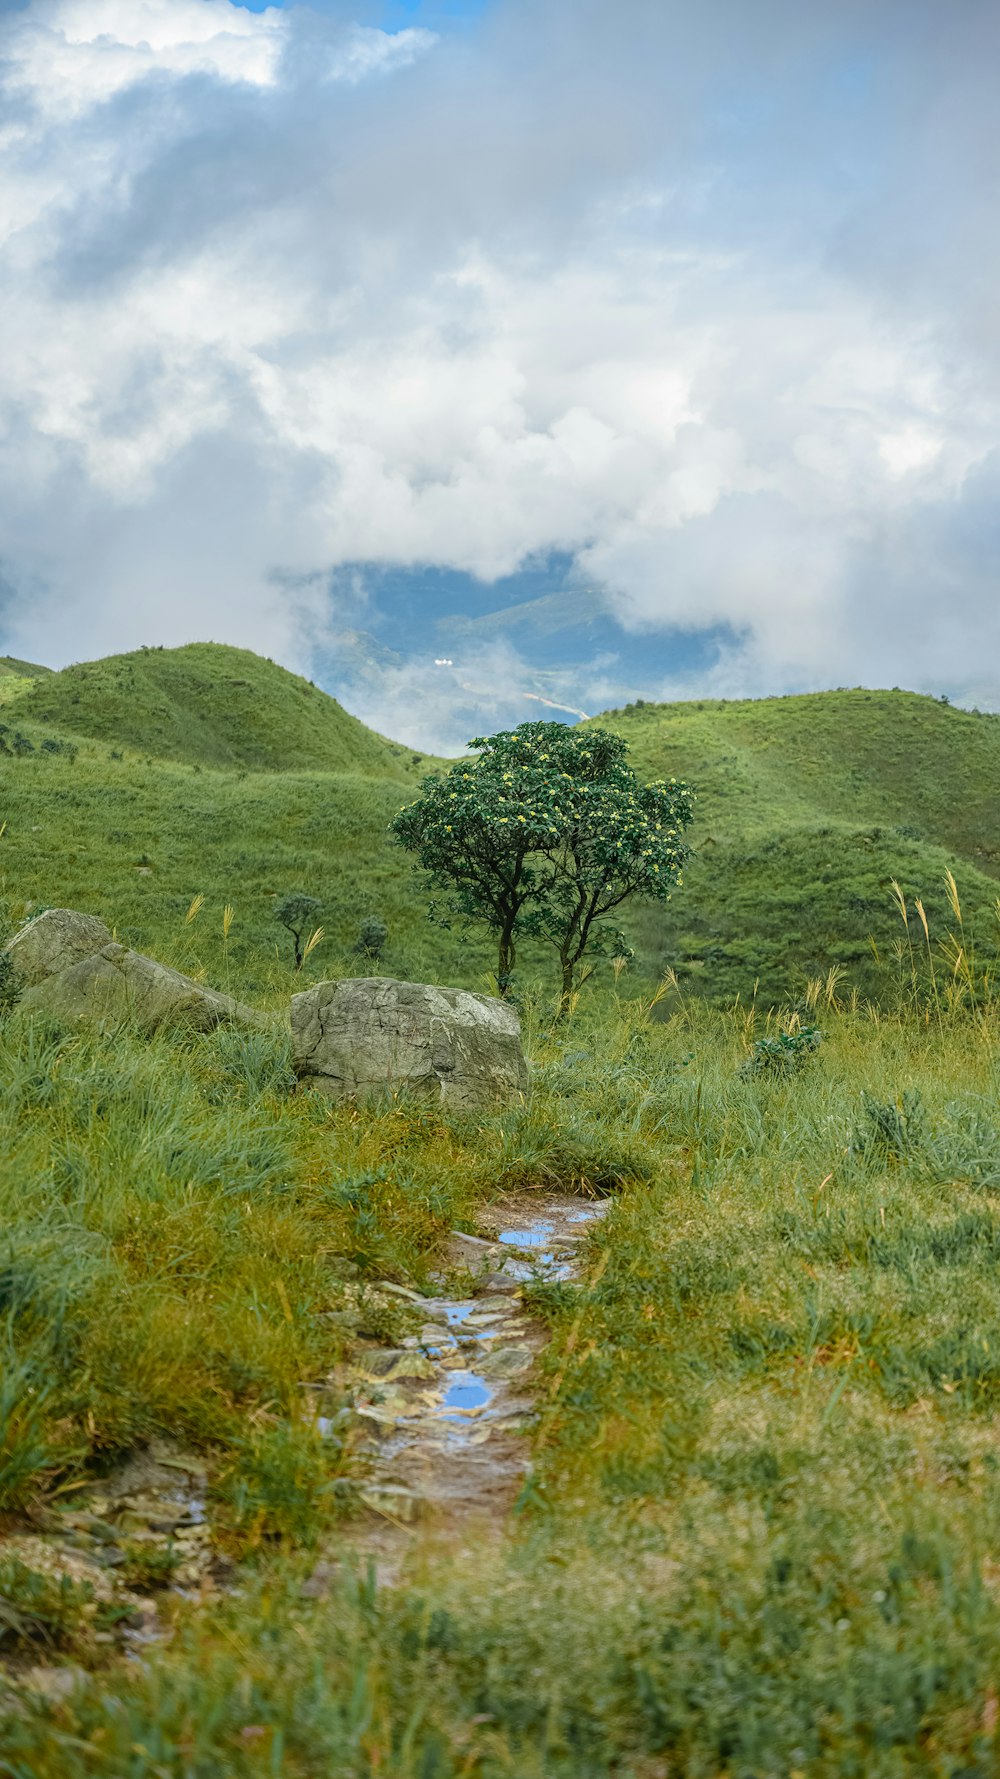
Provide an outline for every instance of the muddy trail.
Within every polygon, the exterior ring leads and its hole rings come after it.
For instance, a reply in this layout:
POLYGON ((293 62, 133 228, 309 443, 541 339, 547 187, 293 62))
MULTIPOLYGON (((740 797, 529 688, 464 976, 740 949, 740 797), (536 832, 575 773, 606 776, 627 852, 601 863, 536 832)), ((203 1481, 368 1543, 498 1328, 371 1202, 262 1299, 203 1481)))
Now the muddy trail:
MULTIPOLYGON (((547 1333, 522 1300, 522 1286, 533 1280, 572 1279, 581 1269, 583 1243, 607 1201, 532 1196, 498 1201, 486 1216, 489 1239, 453 1232, 442 1251, 437 1297, 382 1280, 372 1291, 404 1307, 411 1331, 394 1347, 360 1339, 350 1362, 321 1382, 305 1385, 305 1410, 322 1435, 343 1436, 346 1400, 362 1515, 341 1526, 305 1586, 306 1595, 322 1596, 344 1570, 372 1564, 381 1586, 404 1581, 411 1557, 435 1562, 443 1549, 477 1549, 502 1536, 529 1467, 531 1447, 526 1431, 536 1407, 531 1373, 547 1333), (458 1280, 460 1295, 443 1294, 458 1280)), ((103 1479, 83 1481, 21 1529, 10 1527, 0 1537, 0 1558, 56 1585, 86 1589, 96 1619, 87 1641, 114 1656, 141 1660, 145 1649, 171 1636, 170 1596, 196 1605, 240 1586, 239 1570, 214 1548, 207 1508, 209 1473, 204 1461, 163 1438, 138 1452, 103 1479)), ((0 1680, 58 1699, 86 1677, 79 1665, 45 1646, 11 1649, 0 1598, 0 1680)))
POLYGON ((397 1346, 363 1348, 336 1381, 350 1396, 359 1431, 356 1450, 364 1472, 360 1486, 368 1521, 352 1530, 348 1540, 354 1555, 373 1557, 382 1582, 395 1580, 411 1551, 457 1539, 466 1545, 501 1533, 530 1466, 530 1442, 524 1434, 536 1406, 530 1373, 547 1334, 522 1301, 522 1286, 529 1281, 573 1279, 579 1272, 584 1241, 607 1202, 533 1196, 497 1202, 485 1218, 496 1232, 489 1240, 453 1233, 443 1257, 452 1278, 458 1269, 467 1281, 460 1296, 433 1297, 384 1283, 381 1290, 398 1295, 420 1319, 420 1327, 397 1346))

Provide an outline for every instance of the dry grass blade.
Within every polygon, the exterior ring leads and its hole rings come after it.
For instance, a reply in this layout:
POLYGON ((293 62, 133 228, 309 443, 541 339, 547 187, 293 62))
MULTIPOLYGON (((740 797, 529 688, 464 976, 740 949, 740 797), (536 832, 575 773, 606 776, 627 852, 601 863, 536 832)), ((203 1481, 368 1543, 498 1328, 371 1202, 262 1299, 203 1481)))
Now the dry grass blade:
POLYGON ((322 941, 324 937, 324 926, 318 925, 304 943, 302 951, 302 963, 304 964, 314 950, 322 941))

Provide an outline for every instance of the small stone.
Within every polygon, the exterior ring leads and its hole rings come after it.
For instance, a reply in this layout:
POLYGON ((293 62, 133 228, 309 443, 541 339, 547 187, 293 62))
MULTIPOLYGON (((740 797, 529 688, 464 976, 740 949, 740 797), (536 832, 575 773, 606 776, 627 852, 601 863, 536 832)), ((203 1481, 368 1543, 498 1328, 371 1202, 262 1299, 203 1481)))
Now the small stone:
POLYGON ((494 1241, 486 1239, 461 1231, 450 1231, 448 1238, 448 1258, 453 1265, 477 1265, 489 1258, 494 1258, 498 1252, 498 1244, 494 1241))
POLYGON ((533 1350, 525 1344, 493 1349, 482 1361, 481 1368, 483 1374, 495 1379, 504 1379, 519 1375, 530 1367, 535 1357, 533 1350))
POLYGON ((356 1376, 369 1381, 390 1382, 427 1379, 434 1376, 434 1368, 430 1361, 418 1352, 410 1352, 393 1349, 363 1355, 354 1368, 356 1376))
POLYGON ((375 1283, 376 1290, 401 1297, 412 1303, 420 1306, 426 1310, 426 1301, 422 1295, 412 1288, 397 1284, 391 1281, 380 1280, 375 1283))
POLYGON ((32 1666, 18 1675, 18 1681, 24 1688, 56 1704, 68 1698, 77 1687, 88 1682, 90 1678, 84 1670, 73 1664, 58 1667, 32 1666))
POLYGON ((490 1273, 476 1279, 473 1284, 473 1290, 476 1295, 482 1292, 502 1293, 512 1297, 520 1291, 521 1281, 504 1272, 499 1272, 490 1273))
POLYGON ((373 1482, 362 1488, 359 1493, 362 1503, 379 1514, 409 1524, 419 1517, 422 1506, 420 1499, 413 1491, 399 1484, 373 1482))

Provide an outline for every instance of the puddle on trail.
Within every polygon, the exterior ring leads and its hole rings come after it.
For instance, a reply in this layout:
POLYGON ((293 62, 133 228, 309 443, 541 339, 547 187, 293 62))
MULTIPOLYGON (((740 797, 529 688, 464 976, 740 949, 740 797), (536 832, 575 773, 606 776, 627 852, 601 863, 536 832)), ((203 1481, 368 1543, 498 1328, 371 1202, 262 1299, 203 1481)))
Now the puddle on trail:
MULTIPOLYGON (((481 1512, 501 1519, 523 1478, 528 1458, 527 1442, 516 1437, 535 1405, 526 1382, 544 1335, 521 1304, 519 1287, 527 1280, 572 1278, 589 1225, 605 1210, 606 1201, 546 1200, 537 1205, 501 1207, 502 1225, 475 1260, 481 1288, 464 1300, 406 1297, 425 1325, 398 1349, 359 1355, 351 1379, 369 1473, 361 1497, 387 1528, 411 1525, 415 1520, 481 1512)), ((456 1239, 457 1264, 467 1264, 456 1239)))

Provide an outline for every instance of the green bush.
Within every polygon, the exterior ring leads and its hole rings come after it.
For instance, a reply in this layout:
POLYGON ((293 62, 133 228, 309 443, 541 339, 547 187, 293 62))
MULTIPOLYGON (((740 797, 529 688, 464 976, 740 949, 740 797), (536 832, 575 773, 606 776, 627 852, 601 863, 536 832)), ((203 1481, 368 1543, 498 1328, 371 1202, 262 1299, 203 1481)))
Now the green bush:
POLYGON ((765 1035, 754 1042, 750 1056, 739 1071, 744 1077, 787 1077, 796 1074, 816 1052, 822 1041, 822 1033, 815 1026, 794 1026, 773 1034, 765 1035))
POLYGON ((380 961, 388 936, 388 927, 386 922, 375 916, 369 916, 362 922, 358 938, 354 946, 354 953, 375 962, 380 961))

